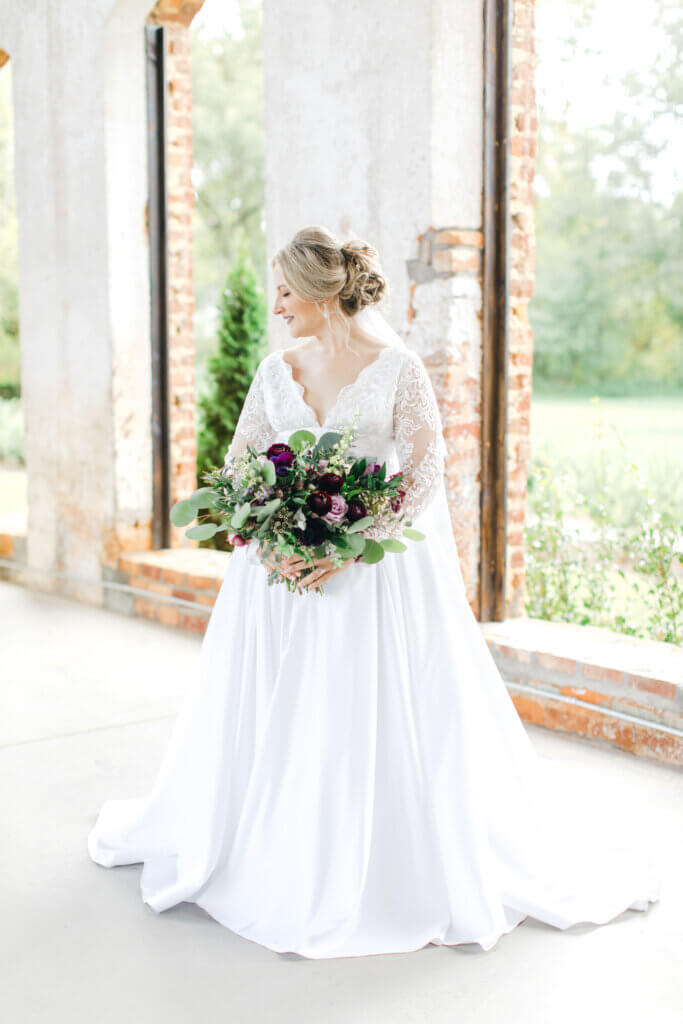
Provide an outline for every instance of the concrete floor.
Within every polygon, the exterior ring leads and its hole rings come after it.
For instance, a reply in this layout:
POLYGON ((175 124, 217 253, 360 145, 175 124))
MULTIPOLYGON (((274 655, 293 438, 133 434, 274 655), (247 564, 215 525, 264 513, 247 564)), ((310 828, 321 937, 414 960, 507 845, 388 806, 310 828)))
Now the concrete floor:
POLYGON ((0 857, 2 924, 0 946, 0 1008, 5 1022, 174 1024, 178 1022, 294 1022, 332 1024, 540 1022, 617 1020, 622 1024, 646 1020, 659 1024, 680 1021, 683 996, 683 773, 604 746, 535 729, 529 731, 540 754, 570 760, 616 782, 628 801, 639 830, 664 850, 663 898, 646 913, 628 911, 605 926, 579 925, 564 932, 527 919, 487 953, 474 946, 425 948, 411 953, 315 961, 274 953, 223 928, 191 903, 157 914, 140 901, 138 865, 106 870, 89 861, 85 837, 104 798, 142 794, 151 786, 186 681, 195 668, 200 638, 141 620, 134 620, 0 581, 0 608, 3 627, 0 701, 0 814, 5 827, 0 857))

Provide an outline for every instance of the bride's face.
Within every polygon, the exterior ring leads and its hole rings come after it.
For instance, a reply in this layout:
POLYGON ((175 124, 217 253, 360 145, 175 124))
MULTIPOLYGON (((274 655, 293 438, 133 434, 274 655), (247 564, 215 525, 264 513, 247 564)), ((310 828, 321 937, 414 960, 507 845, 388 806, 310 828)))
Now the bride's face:
POLYGON ((289 286, 282 275, 279 265, 275 264, 273 271, 276 290, 276 297, 273 309, 274 316, 281 315, 284 321, 288 324, 291 337, 310 337, 322 331, 327 323, 321 311, 322 303, 318 306, 315 302, 305 300, 298 296, 289 286))

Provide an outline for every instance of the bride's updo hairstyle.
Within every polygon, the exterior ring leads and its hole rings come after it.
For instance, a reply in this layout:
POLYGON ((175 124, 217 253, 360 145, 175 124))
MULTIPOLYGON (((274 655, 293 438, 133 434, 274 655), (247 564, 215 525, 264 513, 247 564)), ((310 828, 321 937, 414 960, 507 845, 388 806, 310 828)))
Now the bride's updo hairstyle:
POLYGON ((272 261, 272 265, 278 264, 287 283, 298 296, 307 301, 324 302, 337 298, 339 310, 349 318, 365 307, 378 303, 388 290, 386 281, 382 274, 377 250, 367 242, 355 239, 342 243, 323 226, 313 226, 299 230, 287 245, 280 249, 272 261))

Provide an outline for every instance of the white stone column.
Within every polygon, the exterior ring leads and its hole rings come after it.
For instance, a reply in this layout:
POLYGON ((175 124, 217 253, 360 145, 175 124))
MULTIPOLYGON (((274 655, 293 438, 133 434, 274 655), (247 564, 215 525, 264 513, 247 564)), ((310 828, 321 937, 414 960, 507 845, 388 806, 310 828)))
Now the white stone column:
MULTIPOLYGON (((448 479, 454 530, 470 601, 476 603, 479 553, 479 446, 483 95, 483 0, 349 0, 342 4, 264 1, 267 245, 270 256, 302 226, 320 222, 344 238, 351 232, 377 245, 392 291, 390 320, 422 356, 437 390, 450 456, 448 479)), ((286 336, 272 332, 271 347, 286 343, 286 336)))
MULTIPOLYGON (((16 186, 19 241, 19 307, 28 484, 28 566, 98 579, 105 565, 121 547, 148 547, 151 513, 149 279, 145 208, 147 195, 144 26, 150 0, 18 0, 12 3, 2 3, 2 45, 12 61, 16 186)), ((94 603, 102 601, 99 588, 57 583, 27 573, 28 586, 59 589, 94 603)))

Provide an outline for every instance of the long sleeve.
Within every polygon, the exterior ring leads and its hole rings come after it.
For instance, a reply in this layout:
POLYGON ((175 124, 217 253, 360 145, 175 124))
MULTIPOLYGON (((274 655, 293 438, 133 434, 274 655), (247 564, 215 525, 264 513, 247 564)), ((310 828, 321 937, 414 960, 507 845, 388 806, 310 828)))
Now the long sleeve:
POLYGON ((393 426, 400 471, 404 474, 401 487, 406 492, 401 510, 402 522, 398 525, 387 525, 377 522, 363 534, 377 540, 400 536, 403 527, 408 520, 413 521, 428 507, 440 484, 445 467, 447 451, 439 409, 431 381, 421 358, 416 352, 409 350, 400 372, 394 401, 393 426))
POLYGON ((224 464, 230 459, 237 458, 245 451, 247 444, 257 449, 265 449, 272 443, 275 432, 269 420, 266 407, 264 391, 263 368, 264 359, 258 366, 247 393, 236 425, 233 437, 225 456, 224 464))

